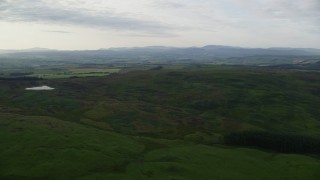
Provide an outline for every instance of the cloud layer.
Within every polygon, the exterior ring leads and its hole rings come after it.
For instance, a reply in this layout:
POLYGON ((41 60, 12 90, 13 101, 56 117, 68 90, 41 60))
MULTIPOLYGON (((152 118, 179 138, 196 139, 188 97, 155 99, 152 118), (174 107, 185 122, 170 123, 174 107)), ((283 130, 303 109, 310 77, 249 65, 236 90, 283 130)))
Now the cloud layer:
POLYGON ((81 8, 75 8, 68 6, 62 6, 59 4, 53 4, 49 1, 41 0, 26 1, 28 0, 0 0, 0 21, 19 22, 49 23, 73 25, 77 25, 94 28, 101 28, 118 30, 125 31, 140 31, 153 34, 162 34, 167 32, 170 28, 162 23, 133 18, 123 15, 118 14, 111 12, 106 11, 102 12, 81 8))
POLYGON ((18 36, 23 40, 24 45, 31 44, 38 46, 49 47, 53 48, 59 45, 77 48, 86 48, 105 47, 105 42, 109 42, 107 46, 133 46, 156 45, 181 46, 199 46, 209 44, 218 44, 257 47, 280 46, 309 47, 320 47, 320 42, 316 39, 320 39, 320 0, 209 0, 31 0, 0 0, 0 34, 6 34, 6 38, 0 36, 1 41, 14 47, 14 42, 18 46, 22 40, 16 38, 13 42, 12 39, 18 36), (90 43, 85 43, 80 47, 78 38, 90 43), (34 38, 26 38, 30 35, 34 38))
POLYGON ((232 0, 236 3, 242 5, 242 9, 251 11, 253 16, 254 14, 256 18, 267 19, 278 21, 289 21, 293 23, 310 24, 314 26, 320 26, 320 0, 297 0, 291 1, 293 0, 260 0, 256 1, 252 0, 232 0))
MULTIPOLYGON (((123 31, 139 31, 154 34, 168 33, 171 30, 177 28, 172 24, 157 20, 157 18, 147 18, 150 17, 160 17, 167 18, 167 22, 173 22, 179 24, 179 22, 192 22, 197 25, 202 22, 208 27, 227 26, 243 26, 244 21, 251 21, 255 20, 264 21, 269 21, 270 25, 281 22, 285 25, 285 23, 301 24, 307 26, 320 27, 320 1, 318 0, 232 0, 225 1, 219 0, 215 1, 205 0, 174 0, 170 1, 166 0, 135 0, 119 3, 117 1, 109 0, 102 1, 98 0, 87 1, 81 0, 67 0, 63 1, 59 0, 55 1, 51 0, 0 0, 0 21, 17 22, 26 22, 47 23, 77 25, 95 28, 111 29, 123 31), (120 14, 116 11, 127 6, 120 14), (132 4, 137 6, 131 8, 132 4), (136 15, 140 15, 140 17, 133 17, 136 15)), ((181 27, 194 28, 191 24, 180 24, 181 27)))

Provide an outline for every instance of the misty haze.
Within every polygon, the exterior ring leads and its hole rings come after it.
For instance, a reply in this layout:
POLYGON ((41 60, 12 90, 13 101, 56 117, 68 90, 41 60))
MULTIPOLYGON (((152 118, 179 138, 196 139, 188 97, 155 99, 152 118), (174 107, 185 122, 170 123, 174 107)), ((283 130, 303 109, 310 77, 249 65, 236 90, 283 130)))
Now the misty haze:
POLYGON ((0 179, 105 179, 178 180, 245 179, 252 180, 271 179, 320 180, 320 172, 320 0, 214 0, 122 0, 66 0, 62 1, 44 0, 29 1, 25 0, 0 0, 0 179))

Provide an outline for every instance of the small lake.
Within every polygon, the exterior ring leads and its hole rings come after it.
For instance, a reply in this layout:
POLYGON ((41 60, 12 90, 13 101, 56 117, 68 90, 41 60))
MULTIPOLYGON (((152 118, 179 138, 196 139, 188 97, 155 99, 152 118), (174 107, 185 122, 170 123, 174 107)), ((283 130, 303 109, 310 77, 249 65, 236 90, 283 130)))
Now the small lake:
POLYGON ((49 90, 53 90, 56 89, 45 85, 44 86, 34 87, 26 88, 25 90, 40 91, 47 90, 45 91, 49 90))

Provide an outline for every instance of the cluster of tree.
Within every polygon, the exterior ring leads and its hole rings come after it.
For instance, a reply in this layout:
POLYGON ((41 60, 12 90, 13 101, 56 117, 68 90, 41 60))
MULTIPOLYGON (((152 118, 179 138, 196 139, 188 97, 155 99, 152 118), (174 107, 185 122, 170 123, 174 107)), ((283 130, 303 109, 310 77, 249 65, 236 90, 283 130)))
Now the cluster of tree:
POLYGON ((150 69, 151 70, 160 70, 164 68, 161 66, 157 66, 150 69))
POLYGON ((275 151, 286 153, 316 153, 316 154, 320 153, 320 138, 313 137, 301 135, 285 134, 266 132, 241 132, 237 133, 234 133, 224 136, 224 142, 229 145, 246 146, 251 146, 261 148, 269 149, 275 151))
POLYGON ((32 81, 43 80, 43 78, 33 77, 0 77, 0 80, 7 80, 14 81, 25 80, 32 81))
POLYGON ((30 75, 35 74, 32 72, 13 72, 15 73, 10 73, 10 76, 18 77, 30 75))

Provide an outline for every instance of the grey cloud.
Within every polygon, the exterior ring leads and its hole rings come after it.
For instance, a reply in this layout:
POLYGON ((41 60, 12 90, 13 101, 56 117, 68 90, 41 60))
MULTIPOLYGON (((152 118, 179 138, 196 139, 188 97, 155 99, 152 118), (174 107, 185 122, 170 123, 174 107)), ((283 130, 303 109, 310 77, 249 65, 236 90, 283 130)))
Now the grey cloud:
POLYGON ((55 33, 68 34, 73 33, 68 31, 52 30, 43 30, 43 32, 55 33))
POLYGON ((320 33, 320 1, 318 0, 265 0, 231 0, 242 7, 242 11, 246 11, 253 12, 252 16, 254 20, 256 19, 262 22, 265 20, 267 20, 266 26, 273 27, 287 27, 288 29, 293 28, 298 29, 302 31, 316 33, 320 33))
MULTIPOLYGON (((124 34, 123 35, 123 36, 134 37, 141 37, 150 38, 154 38, 154 35, 153 34, 149 34, 133 33, 126 33, 124 34)), ((168 34, 162 34, 158 36, 163 37, 172 38, 175 37, 179 37, 179 36, 175 34, 171 34, 167 33, 168 34)))
POLYGON ((87 27, 97 28, 118 30, 125 31, 134 31, 143 32, 149 34, 159 35, 164 34, 168 34, 171 29, 168 25, 166 25, 156 22, 142 20, 136 19, 129 17, 125 17, 114 13, 106 12, 102 13, 98 13, 84 9, 72 9, 59 6, 53 6, 47 3, 43 0, 35 0, 31 1, 23 0, 0 0, 0 21, 19 22, 25 22, 48 23, 60 24, 79 25, 87 27))
POLYGON ((174 9, 178 8, 182 8, 186 7, 186 5, 181 3, 167 0, 159 0, 161 1, 157 1, 153 2, 153 6, 160 8, 174 8, 174 9))
POLYGON ((320 26, 320 1, 318 0, 298 0, 294 1, 290 0, 271 0, 262 5, 262 12, 266 15, 264 16, 269 16, 272 18, 276 18, 280 19, 289 20, 292 22, 299 23, 311 23, 315 25, 320 26))

